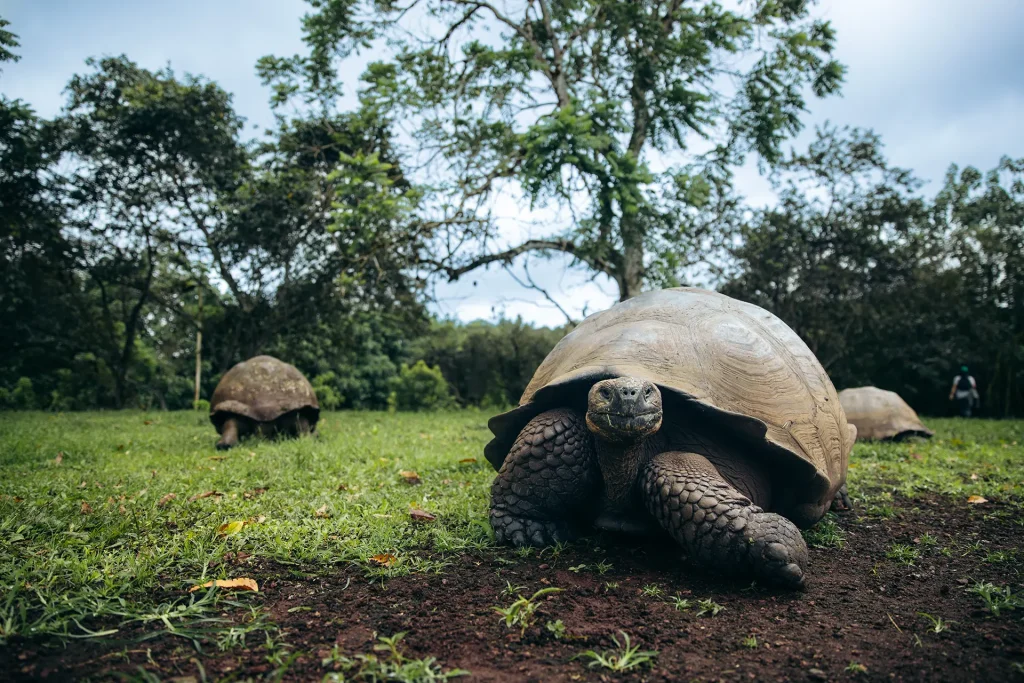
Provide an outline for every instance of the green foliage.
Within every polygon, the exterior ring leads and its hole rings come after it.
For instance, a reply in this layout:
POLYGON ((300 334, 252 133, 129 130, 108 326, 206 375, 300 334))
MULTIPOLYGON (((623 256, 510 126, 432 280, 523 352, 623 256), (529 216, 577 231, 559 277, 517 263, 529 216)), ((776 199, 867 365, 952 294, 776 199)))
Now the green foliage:
POLYGON ((403 364, 397 377, 392 380, 392 388, 396 396, 395 405, 400 410, 436 410, 449 407, 451 403, 450 393, 447 382, 438 367, 430 367, 424 361, 420 360, 411 366, 403 364))
POLYGON ((657 651, 641 651, 639 645, 632 645, 629 635, 623 631, 619 631, 623 638, 622 644, 615 636, 611 637, 617 649, 605 651, 600 653, 594 650, 587 650, 573 657, 589 659, 588 667, 593 668, 598 667, 616 672, 628 671, 638 667, 651 666, 658 655, 657 651))
POLYGON ((1024 595, 1019 592, 1014 592, 1010 586, 997 586, 989 582, 980 581, 967 588, 968 592, 977 596, 992 615, 998 617, 1001 612, 1015 610, 1024 606, 1024 595))
POLYGON ((324 677, 323 681, 363 681, 369 683, 381 683, 392 681, 403 683, 428 683, 448 681, 453 678, 469 675, 469 671, 458 669, 444 671, 436 662, 436 658, 409 659, 399 649, 398 645, 405 635, 404 631, 390 637, 380 636, 374 647, 375 652, 387 653, 385 656, 358 654, 353 657, 348 657, 340 653, 338 645, 334 647, 329 655, 320 661, 323 667, 343 672, 341 676, 335 673, 329 673, 324 677))
POLYGON ((682 268, 696 260, 704 242, 721 237, 715 214, 730 207, 730 169, 752 151, 771 164, 779 158, 782 141, 799 130, 807 90, 820 97, 837 91, 844 70, 832 57, 836 36, 828 23, 810 18, 809 2, 763 3, 729 9, 715 3, 698 6, 598 0, 529 4, 523 13, 507 14, 493 5, 432 0, 419 8, 433 19, 410 28, 403 9, 395 4, 348 0, 340 3, 317 3, 303 21, 309 54, 288 59, 267 56, 258 64, 261 76, 273 89, 275 106, 296 98, 329 106, 340 93, 338 74, 352 67, 344 61, 361 47, 373 46, 380 59, 366 66, 360 97, 362 107, 400 118, 415 126, 413 155, 429 156, 431 206, 447 237, 421 262, 453 279, 489 263, 506 263, 525 252, 567 253, 577 264, 615 280, 624 299, 639 292, 642 285, 679 279, 682 268), (470 245, 492 242, 497 230, 488 212, 490 198, 510 190, 522 192, 534 206, 573 206, 573 224, 544 238, 530 240, 511 249, 474 253, 470 245), (658 171, 649 163, 653 152, 680 155, 699 139, 710 139, 713 153, 658 171), (479 38, 484 27, 499 28, 485 41, 479 38), (735 87, 720 88, 725 79, 735 87))
POLYGON ((535 613, 540 606, 538 599, 546 595, 561 592, 562 588, 548 587, 536 591, 530 598, 526 598, 521 595, 506 608, 496 606, 491 608, 501 616, 507 628, 520 627, 521 634, 525 634, 526 629, 532 626, 536 620, 535 613))

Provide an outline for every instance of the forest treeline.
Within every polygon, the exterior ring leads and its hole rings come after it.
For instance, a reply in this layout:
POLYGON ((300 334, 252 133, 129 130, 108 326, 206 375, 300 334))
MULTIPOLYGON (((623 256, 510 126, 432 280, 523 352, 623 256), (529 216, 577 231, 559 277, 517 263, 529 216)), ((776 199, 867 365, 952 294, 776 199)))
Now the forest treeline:
MULTIPOLYGON (((892 166, 871 130, 823 126, 806 150, 788 150, 784 143, 799 130, 806 96, 825 97, 839 90, 844 69, 830 57, 835 39, 829 24, 810 18, 806 2, 761 2, 745 13, 709 5, 699 12, 677 3, 528 3, 521 17, 496 13, 490 5, 430 1, 437 10, 433 43, 404 39, 397 8, 358 1, 362 14, 317 1, 303 21, 309 53, 290 58, 265 57, 257 65, 277 112, 275 129, 250 141, 228 93, 206 78, 145 69, 124 56, 89 60, 67 86, 65 107, 54 118, 41 118, 23 101, 0 97, 0 408, 58 410, 134 407, 192 408, 198 335, 202 399, 234 363, 262 352, 296 364, 312 381, 324 407, 334 409, 423 409, 450 405, 501 406, 515 403, 545 353, 572 327, 536 328, 517 320, 464 323, 436 319, 429 311, 431 281, 465 278, 475 270, 563 252, 575 267, 610 278, 624 300, 644 289, 687 284, 698 270, 721 292, 766 307, 791 325, 817 354, 838 388, 868 384, 894 389, 925 414, 944 414, 951 376, 965 363, 979 382, 984 414, 1024 416, 1024 159, 1005 158, 992 170, 951 167, 943 182, 926 192, 912 171, 892 166), (570 208, 568 223, 543 226, 544 235, 504 247, 488 202, 515 190, 535 208, 570 208), (751 205, 732 188, 732 170, 755 157, 772 180, 778 200, 767 207, 751 205), (362 74, 357 107, 338 109, 345 59, 387 39, 388 50, 362 74), (721 53, 744 55, 751 65, 729 93, 713 87, 721 53), (504 28, 493 44, 477 43, 467 31, 486 22, 504 28), (678 161, 655 171, 648 160, 653 153, 678 161), (695 134, 709 146, 699 154, 690 151, 695 134)), ((18 38, 0 18, 0 62, 17 60, 18 38)))

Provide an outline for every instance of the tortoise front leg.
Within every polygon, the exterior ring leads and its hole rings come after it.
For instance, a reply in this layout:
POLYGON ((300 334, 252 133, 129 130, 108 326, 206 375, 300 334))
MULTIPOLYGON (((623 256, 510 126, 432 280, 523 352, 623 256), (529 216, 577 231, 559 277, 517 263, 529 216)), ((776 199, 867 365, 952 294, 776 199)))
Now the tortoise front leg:
POLYGON ((240 439, 246 435, 251 431, 250 422, 245 418, 235 416, 227 418, 222 425, 220 438, 216 444, 216 450, 226 450, 235 447, 240 439))
POLYGON ((490 521, 499 543, 510 543, 516 546, 530 545, 539 547, 577 537, 579 524, 593 516, 600 488, 600 474, 590 434, 583 419, 573 411, 566 409, 554 409, 543 413, 532 419, 519 434, 491 487, 490 521))
POLYGON ((646 466, 642 479, 645 503, 649 511, 670 534, 698 563, 723 573, 750 573, 767 581, 798 587, 803 584, 807 557, 807 547, 798 528, 789 520, 775 513, 766 513, 726 481, 705 457, 693 453, 667 452, 658 455, 646 466))

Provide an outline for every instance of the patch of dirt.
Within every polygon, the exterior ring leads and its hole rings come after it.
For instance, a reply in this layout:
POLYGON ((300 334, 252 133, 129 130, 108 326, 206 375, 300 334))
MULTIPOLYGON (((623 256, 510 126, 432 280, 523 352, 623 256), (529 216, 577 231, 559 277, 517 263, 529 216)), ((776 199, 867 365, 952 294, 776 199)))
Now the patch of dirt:
MULTIPOLYGON (((407 657, 436 657, 443 667, 469 669, 473 675, 462 680, 499 681, 691 681, 965 681, 1024 680, 1017 663, 1024 662, 1024 614, 1019 610, 992 617, 965 587, 977 579, 1021 588, 1017 565, 984 563, 986 553, 1021 549, 1013 508, 993 503, 974 507, 940 498, 897 502, 898 516, 890 520, 841 516, 847 544, 840 550, 811 550, 810 588, 800 593, 758 588, 696 572, 680 564, 675 547, 668 540, 632 545, 604 537, 553 556, 549 550, 522 560, 512 551, 463 557, 442 575, 417 575, 369 584, 356 567, 311 575, 278 565, 257 565, 247 574, 261 579, 261 593, 253 599, 264 606, 280 629, 276 637, 296 654, 280 680, 318 680, 330 670, 320 663, 335 645, 346 655, 372 652, 373 636, 408 631, 403 644, 407 657), (584 660, 572 658, 582 650, 611 648, 611 636, 624 629, 643 649, 660 653, 652 667, 619 674, 588 668, 584 660), (544 599, 535 625, 521 638, 518 628, 508 630, 491 607, 511 604, 512 598, 501 594, 507 583, 524 586, 525 596, 546 585, 565 589, 544 599), (908 544, 921 552, 913 567, 885 558, 892 543, 908 544), (696 617, 696 600, 709 597, 726 608, 716 616, 696 617), (569 637, 558 641, 543 628, 546 620, 562 619, 569 637), (949 630, 935 634, 921 611, 954 623, 949 630), (694 607, 678 612, 669 602, 674 594, 690 599, 694 607), (919 543, 925 533, 939 539, 935 548, 919 543), (656 583, 662 596, 644 595, 642 588, 656 583), (613 565, 601 576, 594 567, 602 561, 613 565), (752 635, 758 641, 755 648, 741 642, 752 635), (958 546, 949 558, 938 550, 958 546), (963 550, 978 540, 983 550, 963 550), (851 661, 867 671, 850 671, 851 661)), ((276 671, 260 636, 249 638, 250 647, 221 653, 211 646, 200 656, 182 639, 166 637, 144 642, 72 642, 62 649, 18 639, 0 650, 0 669, 13 680, 102 679, 144 668, 165 680, 178 675, 201 679, 196 662, 201 661, 209 680, 272 676, 276 671)))

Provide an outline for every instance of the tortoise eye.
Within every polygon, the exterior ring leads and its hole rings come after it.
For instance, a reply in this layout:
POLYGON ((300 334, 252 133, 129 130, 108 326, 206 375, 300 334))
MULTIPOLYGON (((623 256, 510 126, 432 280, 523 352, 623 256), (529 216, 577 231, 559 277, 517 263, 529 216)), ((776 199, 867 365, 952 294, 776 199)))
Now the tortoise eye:
POLYGON ((604 399, 608 400, 611 396, 610 390, 606 387, 602 387, 599 391, 600 396, 604 399))
POLYGON ((653 388, 649 386, 645 388, 644 395, 645 398, 649 398, 653 392, 653 388))

